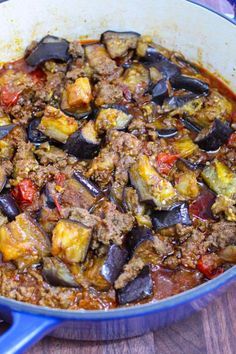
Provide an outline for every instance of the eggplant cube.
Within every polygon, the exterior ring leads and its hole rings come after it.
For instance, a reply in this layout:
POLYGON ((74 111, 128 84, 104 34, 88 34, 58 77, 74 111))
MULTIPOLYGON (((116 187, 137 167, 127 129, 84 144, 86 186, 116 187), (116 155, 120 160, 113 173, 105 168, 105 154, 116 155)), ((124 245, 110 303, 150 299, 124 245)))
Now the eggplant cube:
POLYGON ((206 183, 215 193, 224 195, 225 196, 232 199, 235 199, 236 195, 236 174, 231 171, 225 164, 217 160, 214 160, 212 164, 208 166, 205 167, 201 175, 203 179, 206 183))
POLYGON ((3 255, 4 261, 13 261, 17 262, 19 266, 24 265, 30 265, 39 262, 41 258, 48 255, 50 251, 50 245, 49 241, 46 236, 34 220, 29 216, 25 213, 19 214, 21 215, 16 216, 16 220, 4 225, 0 229, 0 251, 3 255))
POLYGON ((53 231, 52 242, 52 251, 51 251, 54 256, 57 256, 67 263, 82 262, 85 260, 90 243, 91 239, 92 229, 85 226, 79 223, 74 221, 61 219, 58 222, 53 231))
POLYGON ((121 32, 107 31, 102 34, 101 39, 104 44, 105 44, 106 48, 112 59, 119 57, 121 57, 127 54, 129 49, 136 49, 138 39, 141 35, 135 32, 121 32))
POLYGON ((111 108, 103 108, 101 109, 100 109, 98 114, 96 118, 95 125, 96 130, 101 133, 108 131, 106 130, 114 129, 121 130, 126 128, 132 118, 132 116, 127 112, 123 109, 111 108))
POLYGON ((97 131, 95 130, 94 121, 91 120, 86 123, 82 128, 71 135, 68 139, 66 143, 65 148, 67 152, 75 156, 79 159, 91 159, 97 155, 99 151, 100 143, 100 141, 97 135, 97 131))
POLYGON ((120 274, 128 258, 128 254, 127 250, 116 245, 113 245, 109 248, 108 253, 106 259, 101 269, 101 273, 106 280, 110 283, 113 284, 120 274))
POLYGON ((65 143, 70 135, 74 133, 78 128, 78 124, 76 120, 74 118, 66 116, 65 114, 58 109, 55 108, 51 106, 47 106, 45 110, 44 115, 38 128, 40 131, 50 138, 54 139, 62 143, 65 143))
POLYGON ((72 84, 68 85, 66 89, 67 97, 67 101, 69 106, 74 108, 87 107, 92 99, 92 95, 90 83, 88 78, 86 77, 80 77, 72 84))
POLYGON ((183 203, 175 205, 169 210, 165 211, 154 211, 152 214, 152 222, 154 230, 156 231, 181 223, 179 224, 186 225, 191 225, 191 220, 189 214, 187 203, 183 203))
POLYGON ((64 263, 59 259, 55 257, 45 257, 43 260, 43 268, 42 273, 43 277, 49 284, 53 286, 70 287, 79 287, 79 286, 75 280, 73 275, 68 268, 65 263, 64 263))
POLYGON ((150 202, 160 209, 166 209, 176 198, 176 192, 174 188, 170 182, 164 178, 160 176, 151 164, 148 157, 146 155, 142 155, 131 167, 129 173, 132 185, 135 187, 139 195, 141 202, 150 202))
POLYGON ((129 282, 125 287, 118 290, 117 291, 117 298, 118 302, 120 305, 124 305, 130 303, 139 301, 151 296, 153 293, 153 285, 151 276, 149 271, 149 267, 145 266, 136 278, 129 282))
POLYGON ((7 216, 10 221, 14 220, 17 215, 20 214, 20 211, 18 206, 13 196, 9 193, 4 193, 0 195, 0 209, 3 213, 3 214, 7 216))

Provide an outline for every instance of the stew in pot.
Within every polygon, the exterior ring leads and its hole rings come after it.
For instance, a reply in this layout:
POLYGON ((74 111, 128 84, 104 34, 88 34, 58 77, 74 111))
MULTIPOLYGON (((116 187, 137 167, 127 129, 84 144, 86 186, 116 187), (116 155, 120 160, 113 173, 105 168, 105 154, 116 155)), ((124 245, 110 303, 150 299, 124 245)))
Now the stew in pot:
POLYGON ((234 95, 221 81, 203 68, 188 61, 182 54, 162 47, 149 37, 133 32, 105 31, 99 41, 75 42, 49 35, 38 42, 33 42, 26 50, 24 58, 2 65, 0 72, 0 276, 0 295, 33 304, 66 309, 107 309, 158 300, 184 291, 218 276, 236 263, 236 102, 234 95))

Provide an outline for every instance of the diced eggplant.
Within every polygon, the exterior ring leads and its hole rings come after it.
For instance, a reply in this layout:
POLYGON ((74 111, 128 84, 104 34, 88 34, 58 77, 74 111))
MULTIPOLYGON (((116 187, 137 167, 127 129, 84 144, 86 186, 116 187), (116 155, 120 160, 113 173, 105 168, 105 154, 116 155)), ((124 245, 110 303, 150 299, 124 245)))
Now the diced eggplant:
POLYGON ((0 195, 0 209, 3 213, 6 217, 7 216, 10 221, 14 220, 17 215, 20 214, 20 211, 18 206, 13 196, 9 193, 4 193, 0 195))
POLYGON ((91 108, 90 103, 92 99, 92 92, 90 83, 88 77, 79 77, 73 84, 68 84, 62 94, 61 107, 62 111, 71 116, 73 116, 76 118, 81 118, 87 116, 91 112, 91 108))
POLYGON ((167 79, 161 79, 161 80, 157 82, 155 86, 153 87, 152 92, 152 101, 153 101, 157 104, 162 105, 164 100, 164 99, 168 97, 168 84, 166 80, 167 79))
POLYGON ((190 212, 193 216, 202 220, 214 220, 214 217, 211 209, 216 199, 216 195, 212 191, 205 187, 203 187, 201 192, 199 196, 190 204, 189 209, 190 212))
POLYGON ((165 111, 171 111, 180 108, 184 106, 190 102, 200 97, 198 95, 194 93, 188 93, 186 94, 175 96, 173 96, 164 100, 163 107, 165 111))
POLYGON ((52 209, 56 207, 55 202, 54 196, 53 195, 52 184, 49 182, 48 182, 43 189, 43 192, 46 198, 46 204, 49 209, 52 209))
POLYGON ((53 36, 49 35, 48 35, 40 40, 34 49, 33 49, 25 59, 26 63, 31 66, 36 67, 43 63, 44 62, 50 60, 56 60, 64 62, 66 62, 70 59, 69 48, 69 43, 67 40, 53 36))
POLYGON ((144 93, 148 90, 150 83, 150 75, 149 70, 145 66, 140 63, 134 63, 127 69, 126 69, 121 79, 121 83, 125 85, 131 93, 132 94, 139 94, 139 95, 144 93))
POLYGON ((206 128, 202 129, 195 140, 195 141, 201 149, 208 151, 214 151, 218 149, 221 145, 225 144, 228 140, 233 131, 233 130, 229 125, 229 124, 222 122, 220 119, 216 118, 209 128, 206 128))
POLYGON ((179 76, 175 76, 170 79, 170 82, 173 88, 178 89, 184 89, 188 91, 192 92, 196 94, 201 94, 208 95, 209 93, 209 85, 205 82, 194 77, 192 77, 181 75, 177 75, 179 76))
POLYGON ((92 196, 97 198, 98 197, 102 195, 102 193, 100 189, 99 189, 97 185, 96 185, 85 177, 80 172, 76 171, 73 176, 79 183, 87 189, 92 196))
POLYGON ((194 143, 191 138, 187 136, 184 136, 174 142, 173 145, 173 146, 179 157, 185 158, 192 155, 197 149, 198 151, 198 146, 195 144, 194 143))
POLYGON ((175 181, 176 179, 175 187, 178 193, 183 197, 188 199, 192 199, 197 197, 200 191, 199 188, 199 184, 197 180, 196 173, 188 170, 181 173, 176 176, 175 181))
POLYGON ((236 193, 236 174, 229 169, 225 164, 220 161, 216 159, 211 163, 211 164, 205 167, 201 174, 202 177, 205 182, 215 193, 220 194, 221 194, 232 199, 235 199, 236 193))
POLYGON ((129 173, 131 183, 136 189, 139 195, 141 202, 146 202, 150 203, 156 207, 160 209, 165 209, 172 204, 176 197, 176 192, 174 188, 170 182, 166 179, 160 176, 151 164, 148 157, 146 155, 142 155, 131 167, 129 173))
POLYGON ((50 251, 50 243, 47 237, 41 229, 34 219, 32 219, 26 212, 21 214, 17 215, 15 220, 11 222, 0 227, 0 251, 3 255, 4 262, 15 261, 18 265, 20 267, 37 263, 44 257, 49 255, 50 251))
POLYGON ((91 159, 97 155, 99 151, 100 145, 100 140, 97 135, 97 131, 95 130, 94 121, 91 120, 86 123, 82 128, 71 135, 70 136, 67 141, 65 145, 65 149, 68 153, 73 155, 77 157, 79 159, 91 159))
POLYGON ((162 53, 158 52, 156 48, 149 46, 148 46, 145 57, 143 59, 146 63, 147 66, 153 66, 161 72, 165 79, 169 79, 173 77, 177 76, 181 74, 180 68, 169 60, 169 59, 162 54, 162 53))
POLYGON ((118 290, 117 291, 117 298, 119 305, 124 305, 130 303, 139 301, 151 296, 153 293, 153 285, 152 280, 148 266, 145 266, 141 271, 137 277, 128 283, 125 287, 118 290))
POLYGON ((156 130, 158 137, 166 139, 175 137, 178 133, 178 130, 174 128, 169 128, 171 129, 160 129, 156 130))
POLYGON ((143 243, 149 241, 153 242, 153 235, 151 229, 147 227, 143 226, 135 226, 127 236, 126 243, 128 249, 130 253, 130 255, 134 255, 133 254, 138 247, 143 243))
POLYGON ((85 278, 89 281, 90 285, 96 288, 97 290, 102 291, 106 291, 111 287, 111 283, 105 279, 105 278, 102 273, 102 269, 105 261, 105 257, 93 257, 92 262, 92 263, 88 269, 87 268, 84 274, 85 278))
POLYGON ((112 59, 124 56, 127 54, 129 49, 135 49, 137 45, 138 38, 140 37, 140 34, 135 32, 125 32, 105 31, 101 36, 101 41, 105 44, 106 48, 112 59))
POLYGON ((64 189, 61 195, 61 204, 66 207, 83 208, 89 210, 93 207, 97 200, 97 196, 96 198, 89 189, 81 183, 75 178, 71 178, 65 182, 65 183, 64 189))
POLYGON ((59 142, 64 143, 67 141, 68 137, 76 131, 77 131, 78 127, 78 123, 77 122, 74 118, 66 116, 62 111, 51 106, 47 106, 38 128, 41 132, 50 138, 54 139, 59 142))
POLYGON ((4 188, 7 182, 7 176, 5 170, 1 165, 0 168, 0 191, 1 193, 4 188))
POLYGON ((95 124, 95 128, 99 133, 103 133, 111 129, 122 130, 124 130, 128 125, 132 118, 132 116, 124 106, 114 105, 113 106, 109 106, 99 109, 96 119, 95 124))
POLYGON ((10 133, 16 126, 15 124, 10 124, 6 125, 0 126, 0 139, 2 139, 10 133))
POLYGON ((37 129, 40 123, 41 119, 39 118, 35 118, 29 123, 28 128, 28 140, 34 144, 36 145, 40 145, 40 144, 45 142, 48 141, 48 137, 42 133, 42 132, 37 129))
POLYGON ((51 252, 53 255, 58 257, 67 263, 82 262, 85 260, 87 254, 91 239, 92 229, 85 226, 80 223, 70 220, 60 219, 56 225, 53 231, 52 240, 52 248, 51 252))
POLYGON ((78 283, 75 280, 73 275, 68 268, 65 263, 62 262, 62 261, 55 257, 45 257, 43 260, 43 266, 42 273, 44 280, 48 283, 53 286, 68 287, 79 287, 78 283))
POLYGON ((136 191, 133 187, 125 187, 123 191, 122 206, 123 204, 124 209, 127 213, 128 211, 132 212, 135 215, 144 215, 146 207, 145 205, 140 203, 139 200, 138 195, 136 191))
POLYGON ((105 260, 103 265, 101 269, 101 273, 104 278, 110 283, 113 284, 118 277, 122 271, 123 267, 127 261, 128 259, 128 251, 124 248, 122 248, 117 245, 111 245, 109 249, 105 260))
POLYGON ((200 132, 202 128, 196 124, 190 121, 190 120, 186 118, 182 118, 180 119, 181 121, 187 129, 195 133, 199 133, 200 132))
POLYGON ((156 231, 173 226, 177 224, 187 225, 191 225, 192 224, 189 213, 187 203, 183 202, 185 203, 179 203, 173 206, 168 210, 164 211, 154 211, 151 216, 153 227, 155 231, 156 231))
POLYGON ((188 160, 183 158, 179 158, 178 161, 184 163, 185 166, 191 170, 194 171, 198 169, 202 169, 204 168, 204 164, 200 162, 199 163, 197 162, 192 162, 188 160))

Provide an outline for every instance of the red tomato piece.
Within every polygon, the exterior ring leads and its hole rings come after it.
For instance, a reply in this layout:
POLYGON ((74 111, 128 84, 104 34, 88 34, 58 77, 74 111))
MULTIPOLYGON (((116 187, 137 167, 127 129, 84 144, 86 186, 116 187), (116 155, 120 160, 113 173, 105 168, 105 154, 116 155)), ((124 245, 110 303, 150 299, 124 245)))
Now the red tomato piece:
POLYGON ((235 132, 233 133, 232 133, 228 141, 228 146, 231 147, 236 147, 236 132, 235 132))
POLYGON ((0 90, 0 104, 3 106, 7 107, 7 108, 16 104, 18 100, 20 95, 20 91, 16 91, 15 89, 11 88, 7 85, 4 85, 0 90))
POLYGON ((214 203, 216 198, 215 194, 205 187, 201 192, 199 196, 190 204, 189 209, 190 213, 195 217, 203 220, 214 219, 214 217, 212 213, 211 208, 214 203))
POLYGON ((66 179, 66 178, 65 174, 61 173, 57 173, 59 174, 55 175, 55 178, 54 176, 56 184, 60 186, 63 186, 66 179))
POLYGON ((218 267, 221 263, 217 255, 215 254, 207 254, 202 256, 201 257, 198 261, 197 266, 198 270, 205 275, 208 279, 212 279, 223 273, 223 269, 218 267))
POLYGON ((179 155, 175 154, 171 154, 162 152, 158 154, 156 158, 157 164, 157 168, 160 173, 168 175, 170 171, 174 165, 176 161, 179 157, 179 155))
POLYGON ((15 197, 18 202, 22 203, 26 203, 31 204, 33 201, 37 192, 37 188, 31 179, 27 179, 27 178, 23 180, 20 183, 14 187, 12 191, 12 195, 15 197))

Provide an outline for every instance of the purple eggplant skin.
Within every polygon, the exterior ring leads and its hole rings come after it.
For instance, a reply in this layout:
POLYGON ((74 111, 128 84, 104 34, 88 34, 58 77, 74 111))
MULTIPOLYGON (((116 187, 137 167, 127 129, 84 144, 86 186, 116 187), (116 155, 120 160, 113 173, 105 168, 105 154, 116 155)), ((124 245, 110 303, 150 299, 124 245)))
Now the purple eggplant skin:
POLYGON ((139 301, 144 299, 153 295, 153 284, 148 265, 147 267, 146 265, 141 271, 136 278, 130 281, 125 287, 118 290, 117 291, 117 300, 119 305, 124 305, 130 303, 139 301))
POLYGON ((84 134, 83 135, 83 130, 79 130, 74 133, 68 138, 64 148, 68 153, 78 158, 79 159, 91 159, 98 155, 100 147, 100 142, 98 142, 98 140, 94 141, 88 140, 84 134))
POLYGON ((178 89, 184 89, 187 91, 193 92, 193 93, 197 94, 201 94, 208 95, 209 93, 209 85, 205 82, 196 78, 182 75, 178 75, 180 76, 175 76, 170 78, 170 83, 173 88, 178 89))
POLYGON ((20 214, 20 210, 13 196, 9 193, 4 193, 0 195, 0 209, 3 213, 10 221, 14 220, 17 215, 20 214))
POLYGON ((67 62, 70 58, 71 57, 69 53, 69 42, 66 40, 62 38, 54 37, 56 36, 47 35, 38 42, 36 46, 25 58, 26 63, 31 66, 33 67, 37 67, 38 66, 44 62, 50 60, 57 60, 63 62, 67 62))
POLYGON ((82 185, 88 190, 93 197, 97 197, 102 196, 103 193, 102 192, 99 188, 99 187, 89 180, 79 172, 77 170, 75 173, 74 171, 73 177, 82 185))
POLYGON ((153 235, 151 229, 147 227, 143 226, 135 226, 130 232, 127 236, 126 241, 126 247, 129 251, 131 257, 135 250, 136 249, 144 242, 149 241, 153 241, 153 235))
POLYGON ((48 283, 53 286, 68 287, 72 287, 77 288, 81 286, 75 281, 75 280, 73 275, 67 267, 66 264, 62 262, 62 261, 55 257, 45 257, 43 260, 43 268, 42 273, 44 280, 48 283))
POLYGON ((140 36, 140 34, 136 32, 129 31, 125 32, 117 32, 109 30, 108 30, 101 35, 101 37, 100 41, 105 44, 106 48, 112 59, 120 57, 122 57, 127 54, 129 49, 135 49, 137 44, 137 41, 140 36))
POLYGON ((209 151, 214 151, 227 142, 230 136, 233 132, 233 130, 229 125, 229 124, 222 122, 220 119, 216 118, 209 128, 204 128, 198 135, 195 140, 195 141, 202 150, 209 151))
POLYGON ((50 209, 54 209, 56 206, 54 200, 54 199, 50 190, 50 188, 48 184, 48 182, 43 189, 43 192, 46 198, 46 203, 48 208, 50 209))
POLYGON ((177 96, 173 96, 168 98, 164 100, 165 109, 167 109, 170 111, 182 107, 189 102, 200 97, 201 96, 194 93, 188 93, 186 94, 177 96))
POLYGON ((156 231, 173 226, 180 223, 180 224, 188 226, 192 224, 189 213, 188 208, 188 206, 186 202, 182 202, 184 203, 179 203, 172 206, 170 210, 162 211, 153 211, 151 215, 152 224, 155 231, 156 231))
POLYGON ((121 273, 124 266, 127 263, 128 259, 128 251, 124 248, 122 248, 117 245, 113 244, 114 245, 111 245, 108 251, 107 257, 102 267, 101 272, 102 276, 110 283, 113 284, 120 274, 121 273))
POLYGON ((10 125, 6 125, 0 126, 0 139, 2 139, 10 133, 16 126, 15 124, 8 124, 10 125))
POLYGON ((179 158, 179 161, 183 162, 187 168, 188 168, 193 171, 197 170, 198 169, 202 169, 206 166, 205 165, 204 163, 199 163, 195 162, 195 163, 183 158, 179 158))
POLYGON ((171 129, 160 129, 156 130, 157 134, 159 138, 163 138, 166 139, 175 137, 178 133, 178 130, 174 128, 169 128, 171 129))
POLYGON ((40 131, 37 128, 40 123, 41 119, 39 118, 35 118, 29 123, 27 131, 28 140, 32 143, 37 146, 49 140, 47 136, 46 136, 40 131))
POLYGON ((185 118, 180 118, 181 121, 185 127, 189 130, 193 132, 198 133, 200 132, 202 128, 196 124, 190 121, 189 119, 185 118))
POLYGON ((159 105, 162 105, 164 100, 164 99, 168 97, 168 84, 166 80, 165 79, 161 79, 161 80, 157 82, 157 84, 153 87, 152 92, 152 101, 159 105))
POLYGON ((169 79, 173 77, 177 76, 181 74, 181 71, 179 67, 173 63, 167 58, 153 47, 149 46, 143 59, 145 65, 149 67, 153 66, 159 71, 160 71, 165 79, 169 79))

